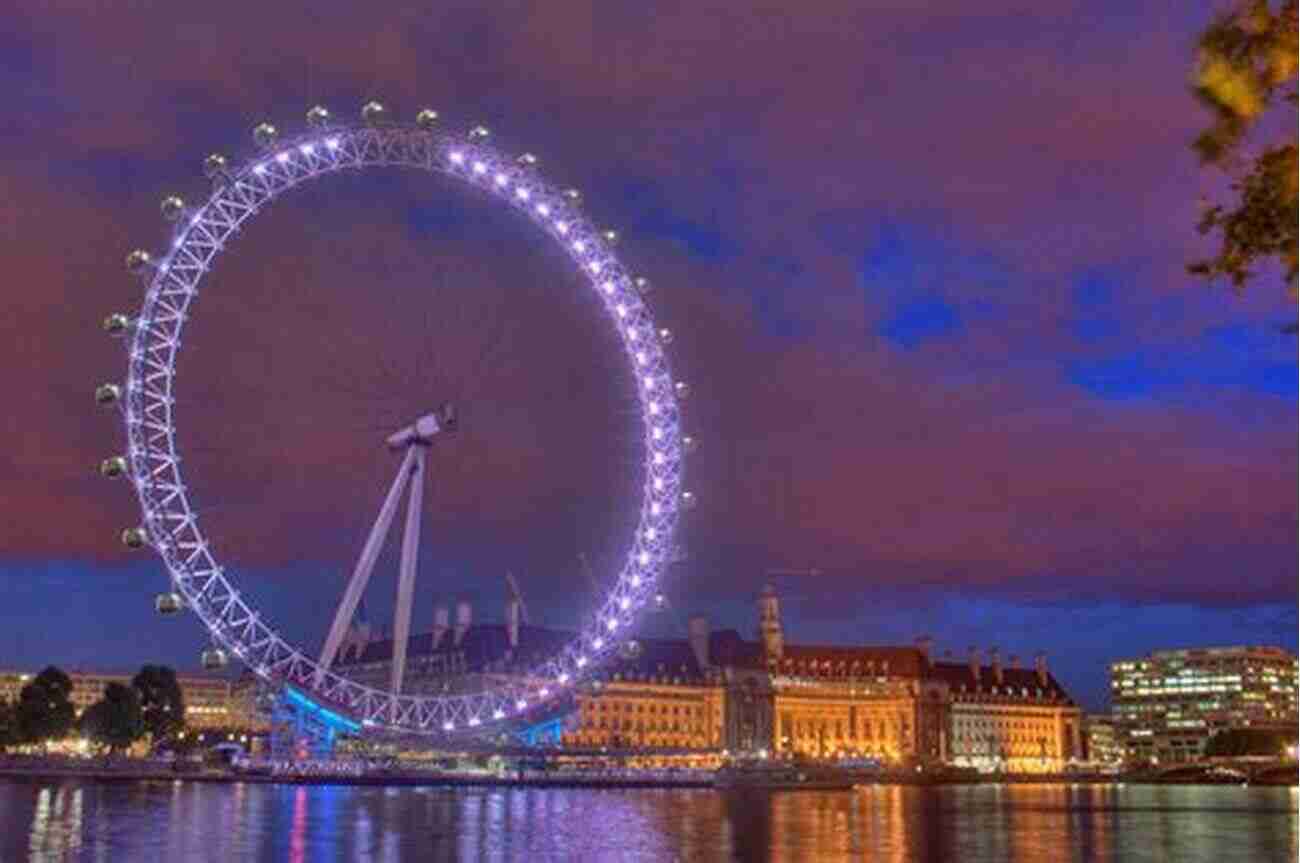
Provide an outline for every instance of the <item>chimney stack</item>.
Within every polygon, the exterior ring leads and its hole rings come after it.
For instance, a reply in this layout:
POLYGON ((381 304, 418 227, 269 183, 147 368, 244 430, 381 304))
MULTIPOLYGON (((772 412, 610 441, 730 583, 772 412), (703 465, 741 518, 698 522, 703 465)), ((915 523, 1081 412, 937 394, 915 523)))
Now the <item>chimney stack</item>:
POLYGON ((697 663, 702 671, 706 670, 710 665, 709 648, 709 624, 707 618, 697 615, 690 618, 688 623, 689 639, 690 645, 697 663))
POLYGON ((506 622, 509 646, 513 649, 518 647, 521 612, 521 604, 518 598, 512 596, 506 602, 506 622))
POLYGON ((978 648, 970 645, 969 650, 968 664, 971 675, 977 687, 980 679, 980 660, 978 648))
POLYGON ((928 668, 932 666, 931 652, 933 645, 933 639, 928 635, 920 635, 915 640, 916 649, 921 653, 924 665, 928 668))
POLYGON ((760 617, 760 632, 764 647, 764 652, 768 661, 779 660, 783 657, 783 633, 780 615, 779 602, 773 586, 769 583, 764 587, 759 599, 760 617))
POLYGON ((995 646, 991 648, 989 652, 991 665, 995 684, 1000 685, 1003 683, 1003 670, 999 648, 995 646))
POLYGON ((338 654, 339 659, 355 658, 359 660, 364 651, 366 646, 370 639, 370 624, 366 621, 352 623, 348 629, 340 650, 338 654))
POLYGON ((458 647, 471 626, 471 607, 468 601, 463 600, 457 603, 455 628, 453 634, 454 638, 453 642, 458 647))
POLYGON ((433 642, 432 647, 435 651, 439 646, 442 639, 446 634, 450 627, 450 611, 447 605, 440 605, 435 610, 433 633, 433 642))
POLYGON ((1035 667, 1040 687, 1047 688, 1049 679, 1048 674, 1046 654, 1040 650, 1035 657, 1035 667))

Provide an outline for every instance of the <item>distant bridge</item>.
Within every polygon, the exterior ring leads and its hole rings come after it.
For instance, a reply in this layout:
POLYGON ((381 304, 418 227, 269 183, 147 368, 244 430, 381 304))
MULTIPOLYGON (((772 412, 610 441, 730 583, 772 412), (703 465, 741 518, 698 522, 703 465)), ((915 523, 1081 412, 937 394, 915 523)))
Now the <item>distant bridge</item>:
POLYGON ((1262 756, 1244 756, 1235 758, 1206 758, 1191 762, 1181 762, 1163 766, 1154 774, 1161 779, 1171 781, 1212 781, 1231 782, 1239 777, 1241 782, 1253 782, 1272 777, 1284 778, 1289 775, 1293 780, 1297 773, 1297 764, 1293 761, 1289 762, 1262 756))

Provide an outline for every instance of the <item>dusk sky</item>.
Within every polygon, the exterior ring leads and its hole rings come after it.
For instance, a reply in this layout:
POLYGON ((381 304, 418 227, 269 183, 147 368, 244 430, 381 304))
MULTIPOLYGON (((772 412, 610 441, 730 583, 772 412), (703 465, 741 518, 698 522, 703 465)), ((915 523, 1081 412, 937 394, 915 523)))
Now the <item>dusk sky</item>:
MULTIPOLYGON (((691 612, 755 635, 754 599, 772 570, 818 570, 777 576, 789 641, 906 644, 924 632, 962 658, 970 644, 1030 659, 1037 650, 1087 709, 1104 706, 1107 661, 1160 648, 1247 643, 1297 648, 1297 344, 1279 328, 1296 315, 1276 273, 1265 271, 1243 296, 1187 277, 1184 267, 1208 249, 1195 230, 1199 199, 1222 189, 1187 146, 1207 121, 1188 87, 1195 38, 1211 3, 988 2, 642 3, 430 4, 386 15, 353 3, 100 4, 10 0, 0 28, 0 237, 5 441, 0 457, 0 666, 132 667, 149 660, 193 668, 206 638, 196 618, 157 619, 151 601, 167 582, 156 556, 122 550, 116 534, 139 519, 128 485, 98 478, 95 465, 124 446, 118 417, 93 405, 94 385, 126 374, 122 346, 98 329, 105 313, 137 309, 143 289, 121 263, 130 248, 163 248, 162 196, 204 197, 204 155, 248 156, 259 120, 295 132, 315 102, 349 119, 372 97, 403 118, 433 106, 453 129, 484 123, 504 151, 538 153, 548 179, 582 189, 589 214, 621 232, 623 261, 653 281, 655 314, 675 332, 673 367, 692 387, 685 427, 703 442, 687 471, 701 504, 684 522, 685 561, 670 576, 671 612, 647 620, 644 633, 683 634, 691 612)), ((592 599, 576 560, 585 551, 607 583, 631 528, 639 470, 636 405, 612 334, 584 284, 551 243, 516 216, 437 176, 387 172, 334 177, 294 192, 248 225, 203 285, 178 368, 180 447, 203 525, 240 586, 289 637, 316 646, 397 463, 381 439, 446 397, 462 405, 463 431, 432 453, 415 629, 428 628, 435 602, 471 598, 478 619, 501 619, 505 570, 519 577, 534 621, 565 625, 592 599)), ((396 551, 388 550, 366 599, 381 626, 391 615, 396 551)))

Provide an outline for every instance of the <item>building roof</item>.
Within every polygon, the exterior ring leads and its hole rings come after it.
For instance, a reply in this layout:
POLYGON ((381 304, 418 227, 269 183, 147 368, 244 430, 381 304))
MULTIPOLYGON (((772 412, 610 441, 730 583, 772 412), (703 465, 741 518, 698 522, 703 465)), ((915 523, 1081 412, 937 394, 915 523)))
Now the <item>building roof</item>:
POLYGON ((761 666, 763 657, 763 648, 760 642, 746 641, 735 629, 727 629, 710 633, 710 663, 720 666, 757 668, 761 666))
MULTIPOLYGON (((467 664, 472 668, 506 660, 527 665, 539 663, 556 653, 575 636, 572 632, 528 625, 520 625, 518 645, 511 649, 506 624, 472 624, 458 643, 452 626, 442 635, 435 648, 433 631, 413 635, 408 639, 407 659, 463 652, 467 664)), ((338 668, 392 661, 394 641, 389 638, 372 640, 366 644, 359 657, 355 653, 340 654, 335 663, 338 668)))
MULTIPOLYGON (((1246 656, 1296 660, 1296 656, 1283 648, 1275 646, 1251 645, 1236 645, 1234 646, 1217 646, 1177 649, 1154 650, 1146 655, 1146 659, 1166 660, 1173 659, 1198 659, 1246 656)), ((1132 662, 1136 660, 1120 660, 1132 662)))
POLYGON ((831 676, 842 674, 852 674, 855 664, 861 674, 874 670, 877 674, 918 678, 922 676, 925 662, 923 653, 915 647, 826 645, 804 645, 786 643, 782 650, 783 655, 778 668, 788 665, 794 668, 815 668, 831 676))
MULTIPOLYGON (((1042 687, 1035 669, 1003 667, 1001 684, 996 682, 991 665, 979 665, 978 679, 972 676, 969 663, 947 662, 927 663, 924 652, 916 647, 784 644, 781 669, 788 667, 793 673, 835 676, 873 673, 886 676, 945 681, 955 695, 963 692, 1020 696, 1023 689, 1033 696, 1041 689, 1046 697, 1073 703, 1061 685, 1049 672, 1046 687, 1042 687)), ((471 625, 458 644, 454 638, 454 628, 448 628, 434 649, 432 631, 414 635, 408 640, 407 661, 463 651, 466 666, 473 671, 491 666, 504 669, 530 669, 558 653, 577 636, 573 631, 526 625, 520 625, 518 645, 511 651, 506 624, 487 623, 471 625)), ((689 639, 637 639, 638 654, 618 653, 600 672, 603 678, 678 678, 685 682, 702 682, 708 675, 698 662, 689 639)), ((746 641, 735 629, 709 632, 709 664, 713 666, 762 669, 765 662, 762 642, 746 641)), ((360 656, 340 654, 336 664, 340 669, 392 661, 393 639, 368 641, 360 656)))
MULTIPOLYGON (((660 677, 698 683, 707 679, 707 669, 700 666, 689 639, 636 639, 640 651, 634 656, 621 654, 607 666, 605 677, 616 675, 652 678, 660 677)), ((709 632, 707 662, 712 666, 735 665, 739 659, 748 661, 747 644, 734 629, 709 632)))
MULTIPOLYGON (((525 625, 520 625, 518 646, 511 650, 506 625, 489 623, 472 625, 457 644, 452 631, 444 633, 435 650, 431 631, 409 637, 407 652, 408 660, 463 651, 466 663, 471 669, 505 661, 510 665, 530 668, 555 655, 576 637, 576 632, 525 625)), ((619 654, 605 666, 604 674, 660 676, 697 680, 705 677, 688 639, 634 639, 640 648, 636 655, 619 654)), ((735 630, 722 630, 709 633, 709 659, 711 664, 752 663, 757 645, 745 642, 735 630)), ((390 662, 393 654, 393 639, 369 641, 359 656, 353 653, 339 655, 335 666, 341 668, 390 662)))
MULTIPOLYGON (((89 677, 100 678, 119 678, 130 680, 139 672, 140 668, 123 670, 119 669, 91 669, 55 666, 67 674, 74 684, 80 679, 89 677)), ((232 679, 224 672, 189 671, 172 668, 179 683, 201 683, 228 684, 232 679)), ((23 670, 15 669, 0 669, 0 678, 22 677, 35 678, 44 668, 23 670)))
POLYGON ((702 680, 705 676, 705 669, 701 668, 688 641, 673 639, 635 639, 639 651, 634 656, 622 652, 606 666, 602 675, 608 679, 614 676, 655 677, 679 678, 685 681, 702 680))
POLYGON ((1027 690, 1031 695, 1041 688, 1047 696, 1074 703, 1056 678, 1048 671, 1046 688, 1040 681, 1036 670, 1031 668, 1013 668, 1002 666, 1002 683, 997 683, 992 667, 988 665, 978 665, 978 678, 972 674, 970 663, 937 662, 930 668, 927 678, 945 681, 953 693, 960 694, 964 686, 968 692, 976 691, 993 694, 993 688, 997 687, 1004 693, 1009 686, 1013 694, 1020 695, 1022 690, 1027 690))

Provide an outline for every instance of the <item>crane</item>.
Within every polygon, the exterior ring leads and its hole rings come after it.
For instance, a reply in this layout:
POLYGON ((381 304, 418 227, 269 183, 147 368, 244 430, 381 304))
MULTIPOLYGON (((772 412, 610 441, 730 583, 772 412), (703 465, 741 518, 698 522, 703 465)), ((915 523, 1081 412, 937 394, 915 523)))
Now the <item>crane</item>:
POLYGON ((818 577, 821 573, 821 570, 812 566, 808 568, 772 568, 767 570, 765 574, 767 577, 792 576, 818 577))
POLYGON ((517 582, 512 572, 507 571, 505 577, 509 599, 513 602, 518 604, 521 622, 526 625, 530 624, 529 618, 521 591, 517 582))

